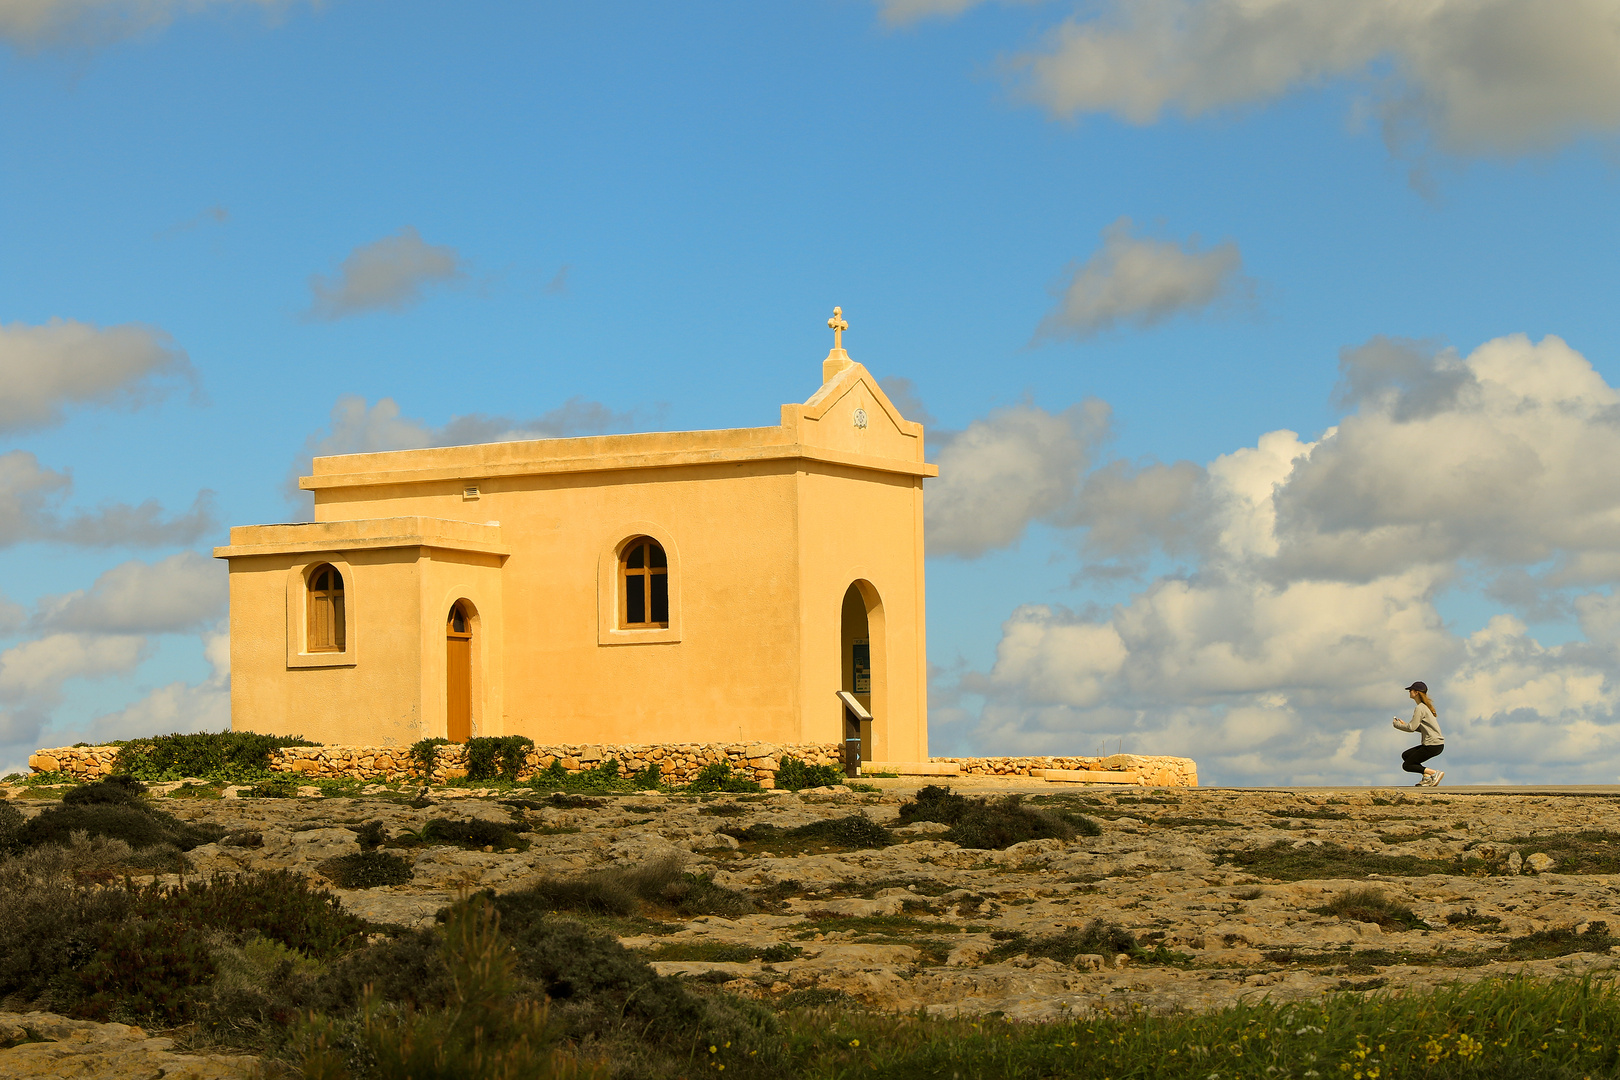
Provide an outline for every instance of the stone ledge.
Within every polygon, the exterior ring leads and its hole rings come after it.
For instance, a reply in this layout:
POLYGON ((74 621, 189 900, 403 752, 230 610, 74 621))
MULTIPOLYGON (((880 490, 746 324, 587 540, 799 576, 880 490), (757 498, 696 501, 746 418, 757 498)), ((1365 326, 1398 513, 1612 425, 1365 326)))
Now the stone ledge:
POLYGON ((949 761, 907 762, 884 762, 875 761, 861 763, 862 775, 873 773, 891 773, 901 776, 951 776, 960 774, 960 767, 957 763, 949 761))

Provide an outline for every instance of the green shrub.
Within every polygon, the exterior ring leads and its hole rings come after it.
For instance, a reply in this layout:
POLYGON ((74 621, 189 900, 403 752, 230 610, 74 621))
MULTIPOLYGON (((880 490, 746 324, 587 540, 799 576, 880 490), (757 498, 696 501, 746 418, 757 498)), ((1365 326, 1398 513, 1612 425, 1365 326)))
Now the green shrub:
POLYGON ((421 838, 428 843, 460 846, 469 849, 479 849, 490 847, 500 851, 510 847, 525 850, 529 845, 527 841, 519 837, 510 827, 482 819, 455 820, 443 818, 437 818, 429 820, 421 831, 421 838))
POLYGON ((23 847, 21 833, 25 818, 21 811, 8 801, 0 799, 0 857, 14 853, 23 847))
POLYGON ((49 809, 30 820, 20 829, 18 838, 22 846, 35 847, 46 844, 67 845, 75 831, 122 840, 137 849, 168 845, 183 851, 220 839, 226 830, 210 823, 187 823, 149 805, 113 802, 90 802, 63 805, 49 809))
POLYGON ((775 781, 777 788, 796 791, 806 788, 837 785, 845 783, 846 779, 842 769, 829 765, 809 765, 794 757, 782 757, 775 781))
POLYGON ((992 950, 991 957, 996 960, 1024 953, 1032 957, 1047 957, 1069 965, 1081 954, 1094 954, 1109 957, 1122 953, 1141 957, 1143 951, 1136 937, 1118 925, 1094 919, 1084 929, 1068 928, 1055 934, 1032 937, 1019 933, 1006 938, 992 950))
POLYGON ((133 914, 150 918, 164 918, 202 929, 223 931, 244 939, 256 934, 316 957, 332 956, 347 950, 363 937, 369 923, 345 910, 336 895, 287 870, 261 871, 232 876, 224 874, 171 886, 158 884, 129 887, 133 897, 133 914))
POLYGON ((96 951, 77 975, 77 988, 83 998, 75 1012, 101 1021, 115 1015, 178 1023, 189 1018, 195 999, 194 988, 208 982, 215 974, 215 965, 201 934, 181 923, 164 919, 137 919, 128 922, 100 924, 96 951))
POLYGON ((679 859, 671 858, 634 866, 616 867, 568 878, 546 878, 530 888, 506 894, 495 900, 505 918, 525 924, 552 912, 569 911, 601 915, 629 916, 637 913, 642 902, 669 908, 684 916, 711 915, 736 916, 757 910, 749 896, 714 883, 712 874, 694 874, 683 871, 679 859))
POLYGON ((82 805, 109 804, 142 806, 147 787, 129 775, 115 774, 98 781, 75 788, 65 793, 62 799, 63 805, 82 805))
POLYGON ((498 737, 475 737, 467 740, 467 779, 474 781, 492 780, 498 777, 510 782, 517 782, 520 770, 524 767, 526 753, 534 747, 533 739, 514 735, 498 737))
POLYGON ((661 768, 658 762, 650 762, 642 769, 632 774, 630 778, 632 787, 637 790, 655 790, 659 788, 662 782, 661 777, 661 768))
POLYGON ((139 780, 156 781, 174 780, 190 777, 231 782, 244 782, 268 775, 270 751, 287 747, 320 745, 296 736, 275 736, 244 732, 177 734, 132 740, 120 747, 113 770, 139 780))
POLYGON ((356 832, 356 840, 363 851, 371 851, 376 849, 389 839, 388 831, 381 821, 374 820, 364 824, 356 832))
POLYGON ((299 784, 297 780, 287 776, 272 776, 240 792, 238 796, 252 798, 297 798, 299 784))
POLYGON ((556 1047, 561 1032, 549 1022, 544 1005, 520 995, 511 950, 498 931, 498 917, 485 898, 459 906, 446 927, 441 953, 452 990, 444 1008, 401 1012, 383 1007, 376 993, 368 988, 358 1022, 315 1018, 306 1032, 302 1074, 306 1080, 347 1080, 357 1072, 383 1080, 559 1080, 580 1076, 574 1061, 556 1047))
POLYGON ((839 818, 821 820, 786 829, 766 822, 743 828, 729 827, 719 831, 743 841, 773 846, 811 844, 818 843, 853 850, 885 847, 895 842, 889 830, 861 814, 854 814, 839 818))
POLYGON ((74 973, 98 952, 102 926, 126 920, 134 900, 123 888, 85 888, 75 880, 76 865, 90 861, 98 847, 128 854, 129 846, 102 840, 82 840, 71 848, 50 847, 23 853, 0 863, 0 999, 11 997, 63 1011, 80 997, 73 983, 74 973))
POLYGON ((424 781, 429 781, 437 761, 437 751, 440 746, 450 745, 450 740, 440 737, 421 739, 410 746, 408 754, 417 776, 424 781))
POLYGON ((407 932, 369 945, 342 956, 328 964, 310 984, 294 996, 298 1006, 333 1013, 346 1013, 360 1004, 369 985, 381 1001, 416 1009, 446 1008, 454 996, 455 988, 438 930, 428 929, 407 932))
POLYGON ((1310 909, 1313 913, 1336 916, 1342 919, 1376 924, 1385 929, 1408 930, 1416 929, 1427 930, 1434 929, 1415 914, 1410 907, 1392 900, 1379 888, 1365 887, 1350 890, 1334 897, 1324 906, 1310 909))
POLYGON ((391 853, 373 850, 363 852, 332 858, 322 862, 315 868, 340 888, 355 889, 397 885, 409 882, 413 875, 411 862, 391 853))
POLYGON ((734 775, 730 762, 723 760, 705 765, 694 780, 685 787, 685 791, 693 793, 716 792, 756 792, 762 790, 758 782, 734 775))
POLYGON ((942 837, 965 848, 984 849, 1003 849, 1017 843, 1044 838, 1070 839, 1077 835, 1099 835, 1101 826, 1079 814, 1054 812, 1035 808, 1023 803, 1020 794, 996 800, 969 799, 936 785, 927 785, 919 791, 914 801, 902 805, 899 816, 902 825, 920 821, 932 821, 949 825, 952 829, 942 837))

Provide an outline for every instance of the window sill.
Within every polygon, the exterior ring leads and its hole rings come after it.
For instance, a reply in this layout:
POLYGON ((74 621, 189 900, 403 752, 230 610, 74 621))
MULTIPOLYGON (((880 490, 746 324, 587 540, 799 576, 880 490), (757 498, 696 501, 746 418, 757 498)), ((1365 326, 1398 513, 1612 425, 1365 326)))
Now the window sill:
POLYGON ((308 668, 352 667, 357 665, 357 656, 353 650, 341 652, 324 652, 288 654, 287 665, 289 669, 308 668))
POLYGON ((678 627, 662 628, 630 629, 605 629, 599 633, 599 645, 631 645, 677 643, 682 639, 678 627))

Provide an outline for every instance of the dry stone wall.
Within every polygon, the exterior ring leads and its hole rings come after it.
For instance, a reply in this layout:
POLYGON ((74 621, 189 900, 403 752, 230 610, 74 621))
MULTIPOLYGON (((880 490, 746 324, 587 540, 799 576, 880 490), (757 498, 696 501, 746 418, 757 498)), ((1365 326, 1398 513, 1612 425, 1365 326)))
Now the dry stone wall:
MULTIPOLYGON (((772 744, 758 743, 692 744, 571 744, 530 748, 519 779, 527 779, 558 761, 568 773, 595 769, 611 758, 618 761, 622 773, 638 772, 657 763, 662 781, 683 785, 695 779, 704 766, 727 761, 735 773, 772 788, 783 757, 794 757, 809 765, 839 765, 839 744, 772 744)), ((406 746, 320 746, 283 748, 270 752, 271 771, 299 774, 314 779, 406 780, 416 776, 418 767, 406 746)), ((119 748, 111 746, 57 748, 40 750, 30 757, 30 767, 36 772, 61 772, 85 781, 110 774, 119 748)), ((467 747, 457 744, 436 746, 435 764, 429 779, 439 782, 467 776, 467 747)))
MULTIPOLYGON (((839 744, 690 743, 686 744, 573 744, 535 747, 529 750, 519 779, 525 779, 559 761, 568 773, 594 769, 610 758, 618 760, 622 773, 639 772, 655 762, 665 783, 688 784, 707 765, 725 760, 737 774, 771 788, 783 757, 795 757, 809 765, 840 765, 839 744)), ((930 759, 936 763, 955 763, 961 776, 1039 776, 1044 769, 1133 774, 1137 782, 1153 786, 1197 787, 1196 763, 1188 758, 1119 754, 1102 757, 951 757, 930 759)), ((301 774, 314 779, 406 780, 416 776, 417 767, 405 746, 322 746, 282 748, 271 752, 270 766, 273 771, 301 774)), ((28 761, 35 772, 61 772, 85 781, 110 774, 118 749, 109 745, 38 750, 28 761)), ((466 746, 451 744, 438 746, 431 781, 438 782, 467 776, 466 746)))
POLYGON ((956 763, 962 775, 1013 776, 1037 776, 1043 770, 1071 770, 1078 771, 1135 773, 1141 783, 1153 786, 1197 787, 1197 766, 1192 759, 1177 757, 1116 754, 1103 757, 1069 757, 1055 756, 1021 757, 933 758, 934 762, 956 763))

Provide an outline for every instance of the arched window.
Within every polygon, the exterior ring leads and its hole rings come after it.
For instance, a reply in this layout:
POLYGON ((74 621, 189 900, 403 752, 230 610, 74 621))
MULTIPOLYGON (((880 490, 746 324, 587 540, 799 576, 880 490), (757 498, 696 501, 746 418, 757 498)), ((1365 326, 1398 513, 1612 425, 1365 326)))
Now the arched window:
POLYGON ((331 564, 321 564, 309 572, 307 606, 308 617, 307 652, 344 652, 346 640, 344 586, 342 575, 331 564))
POLYGON ((643 536, 635 539, 626 546, 621 557, 621 580, 623 599, 621 610, 623 628, 664 628, 669 626, 669 590, 667 557, 662 546, 650 538, 643 536))

